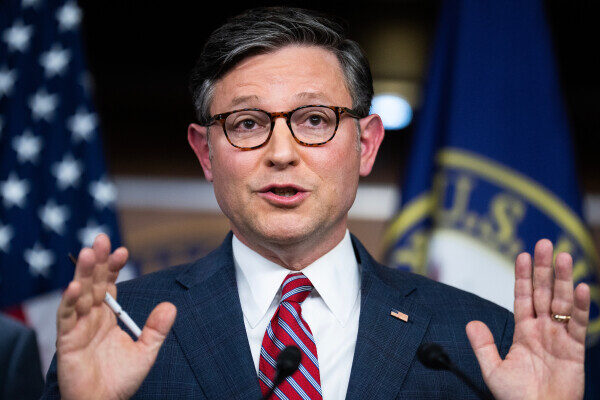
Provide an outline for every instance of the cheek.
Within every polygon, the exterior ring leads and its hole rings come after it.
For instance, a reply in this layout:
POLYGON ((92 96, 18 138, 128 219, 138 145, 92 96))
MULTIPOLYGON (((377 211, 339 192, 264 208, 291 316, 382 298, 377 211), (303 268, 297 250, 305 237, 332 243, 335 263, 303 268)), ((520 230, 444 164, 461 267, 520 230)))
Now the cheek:
POLYGON ((318 173, 324 186, 323 189, 335 197, 347 198, 349 194, 355 191, 358 183, 360 160, 359 154, 355 148, 354 143, 350 143, 350 145, 341 147, 331 148, 330 151, 324 152, 313 158, 312 165, 318 165, 318 173))
POLYGON ((217 200, 222 208, 231 209, 230 204, 242 203, 247 202, 245 198, 251 173, 256 163, 248 157, 244 157, 245 154, 233 154, 229 150, 224 152, 215 152, 212 163, 213 169, 213 186, 217 200))
POLYGON ((239 182, 247 178, 255 168, 258 162, 258 154, 253 151, 242 151, 230 145, 222 134, 218 141, 213 142, 213 157, 212 161, 213 169, 217 169, 214 173, 222 180, 221 184, 237 186, 239 182))

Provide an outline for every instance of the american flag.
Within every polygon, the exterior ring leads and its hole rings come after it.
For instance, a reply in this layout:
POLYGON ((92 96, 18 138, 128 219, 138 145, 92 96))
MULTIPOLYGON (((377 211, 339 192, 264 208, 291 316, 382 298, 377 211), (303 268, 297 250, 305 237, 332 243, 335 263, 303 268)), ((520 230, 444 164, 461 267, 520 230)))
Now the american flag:
POLYGON ((24 0, 18 1, 11 0, 0 3, 0 309, 25 321, 37 329, 43 367, 47 367, 54 349, 55 332, 55 312, 62 290, 73 277, 74 268, 67 256, 68 252, 76 255, 82 246, 90 246, 97 233, 104 232, 111 238, 113 246, 121 244, 114 207, 117 192, 107 176, 98 127, 99 121, 93 106, 89 89, 90 76, 86 69, 79 29, 82 13, 75 1, 24 0))

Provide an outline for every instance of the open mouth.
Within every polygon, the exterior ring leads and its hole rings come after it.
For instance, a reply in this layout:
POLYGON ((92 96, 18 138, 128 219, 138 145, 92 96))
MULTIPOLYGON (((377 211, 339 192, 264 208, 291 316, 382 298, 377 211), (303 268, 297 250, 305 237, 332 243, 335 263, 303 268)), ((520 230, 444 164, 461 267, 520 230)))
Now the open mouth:
POLYGON ((307 190, 300 186, 293 184, 281 183, 283 184, 273 184, 263 187, 258 194, 273 205, 287 207, 295 207, 302 203, 310 194, 310 190, 307 190))
POLYGON ((294 188, 290 187, 273 187, 268 191, 278 196, 287 197, 291 197, 297 194, 298 190, 294 188))

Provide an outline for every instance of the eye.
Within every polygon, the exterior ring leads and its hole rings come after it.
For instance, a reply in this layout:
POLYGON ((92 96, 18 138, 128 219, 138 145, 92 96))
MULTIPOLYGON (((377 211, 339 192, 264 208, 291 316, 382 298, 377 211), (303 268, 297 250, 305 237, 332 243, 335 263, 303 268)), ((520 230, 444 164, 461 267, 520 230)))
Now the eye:
POLYGON ((241 121, 239 124, 241 128, 250 130, 256 126, 256 122, 252 120, 248 119, 241 121))
POLYGON ((250 131, 258 129, 263 127, 265 123, 259 120, 255 117, 251 115, 242 115, 244 116, 239 116, 231 121, 231 125, 228 127, 232 130, 241 131, 250 131))
POLYGON ((309 128, 320 128, 328 126, 331 122, 331 118, 327 115, 320 111, 310 110, 312 111, 307 112, 300 118, 299 125, 309 128))
POLYGON ((270 116, 263 111, 257 110, 242 110, 234 112, 227 117, 224 124, 225 132, 228 134, 230 139, 236 140, 243 137, 251 137, 258 136, 269 133, 270 125, 270 116))
POLYGON ((324 122, 323 117, 319 115, 313 114, 314 115, 310 115, 307 120, 309 124, 313 126, 317 126, 323 123, 324 122))

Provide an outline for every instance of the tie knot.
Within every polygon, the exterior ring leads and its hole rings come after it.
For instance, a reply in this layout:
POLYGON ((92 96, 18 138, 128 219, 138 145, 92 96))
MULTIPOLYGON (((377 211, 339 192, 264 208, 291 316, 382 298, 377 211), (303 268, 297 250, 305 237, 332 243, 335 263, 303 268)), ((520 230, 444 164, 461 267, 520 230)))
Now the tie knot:
POLYGON ((301 273, 294 273, 287 276, 284 280, 282 286, 282 295, 281 302, 302 303, 313 289, 313 286, 309 279, 301 273))

